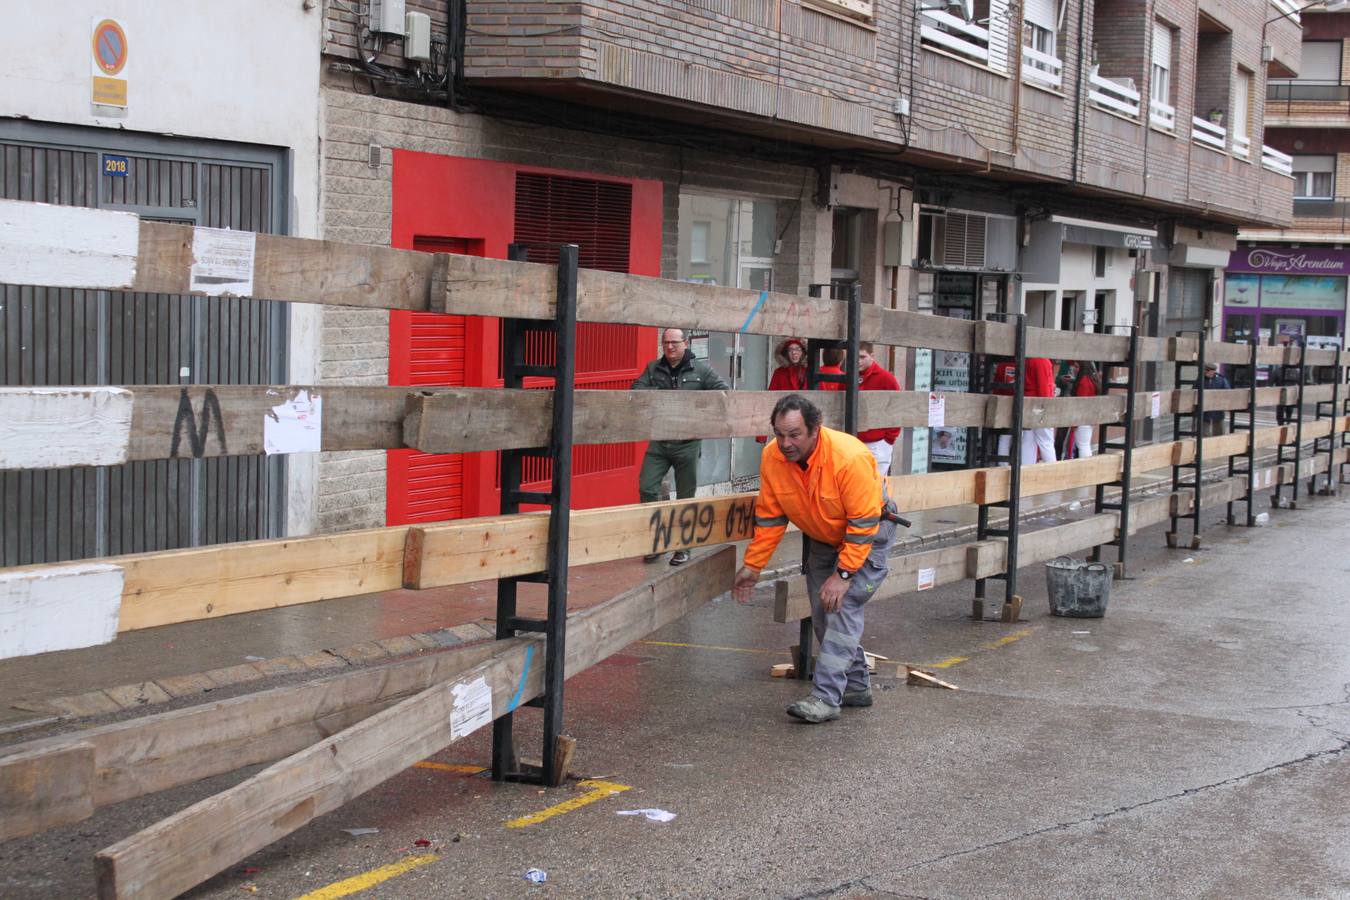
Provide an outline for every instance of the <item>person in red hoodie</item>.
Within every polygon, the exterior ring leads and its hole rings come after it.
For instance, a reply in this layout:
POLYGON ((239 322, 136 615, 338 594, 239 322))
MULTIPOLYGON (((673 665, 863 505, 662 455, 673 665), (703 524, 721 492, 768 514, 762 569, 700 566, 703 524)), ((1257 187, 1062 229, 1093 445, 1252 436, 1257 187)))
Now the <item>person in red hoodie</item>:
MULTIPOLYGON (((1022 464, 1031 464, 1038 461, 1053 462, 1057 460, 1054 438, 1054 428, 1044 428, 1024 429, 1022 433, 1022 464)), ((1053 363, 1047 358, 1029 358, 1026 362, 1026 379, 1024 394, 1026 398, 1039 397, 1053 398, 1056 393, 1053 363)))
POLYGON ((767 389, 773 391, 786 391, 799 392, 806 390, 806 349, 804 341, 797 338, 788 338, 779 344, 775 351, 775 359, 779 364, 772 374, 767 389))
MULTIPOLYGON (((859 390, 885 390, 900 391, 900 385, 895 376, 876 362, 873 356, 873 346, 871 342, 864 341, 859 344, 858 369, 860 374, 859 381, 859 390)), ((866 445, 876 459, 878 469, 882 476, 889 475, 894 444, 900 433, 900 428, 879 428, 862 431, 857 436, 866 445)))

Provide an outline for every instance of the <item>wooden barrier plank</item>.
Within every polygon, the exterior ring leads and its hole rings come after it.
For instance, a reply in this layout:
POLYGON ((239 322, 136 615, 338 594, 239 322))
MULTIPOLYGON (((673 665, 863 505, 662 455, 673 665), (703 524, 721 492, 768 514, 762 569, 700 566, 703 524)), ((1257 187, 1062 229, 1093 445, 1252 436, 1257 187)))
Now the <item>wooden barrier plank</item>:
MULTIPOLYGON (((262 234, 254 235, 252 288, 237 296, 357 307, 552 319, 557 270, 553 266, 262 234)), ((8 260, 7 283, 214 296, 220 288, 193 283, 194 243, 211 230, 139 219, 129 214, 0 200, 0 218, 9 237, 0 256, 8 260)), ((841 339, 846 335, 846 305, 838 301, 681 282, 593 270, 581 270, 578 287, 578 321, 657 325, 673 322, 704 330, 841 339)), ((1002 323, 977 323, 865 304, 863 311, 863 338, 888 345, 962 351, 974 350, 976 325, 982 326, 982 350, 999 355, 1012 355, 1013 326, 1002 323)), ((1034 328, 1027 329, 1028 354, 1058 359, 1124 360, 1128 345, 1126 337, 1034 328)), ((1195 357, 1196 340, 1185 338, 1140 338, 1141 360, 1195 357)), ((1263 364, 1297 352, 1261 347, 1263 364)), ((1206 352, 1227 357, 1246 345, 1210 345, 1206 352)), ((1309 361, 1335 360, 1330 351, 1309 351, 1309 361)))
MULTIPOLYGON (((34 431, 12 407, 43 408, 42 436, 0 443, 0 468, 46 468, 140 460, 195 458, 272 453, 414 448, 428 452, 449 453, 545 446, 548 442, 552 392, 535 390, 287 385, 199 385, 108 388, 0 388, 0 413, 10 412, 10 433, 0 423, 0 438, 34 431), (85 397, 83 392, 103 392, 126 402, 118 435, 108 435, 62 405, 52 391, 73 395, 86 406, 104 396, 85 397)), ((584 445, 659 439, 747 437, 769 432, 768 419, 774 403, 788 392, 731 391, 681 392, 598 390, 577 393, 573 439, 584 445)), ((1023 409, 1026 427, 1055 427, 1118 421, 1123 411, 1123 399, 1117 396, 1086 398, 1027 398, 1023 409)), ((859 405, 861 427, 926 427, 929 421, 928 392, 864 392, 859 405)), ((945 425, 1007 427, 1011 422, 1011 399, 959 393, 944 393, 945 425)), ((826 425, 842 427, 843 399, 841 392, 815 392, 811 397, 822 409, 826 425)))
POLYGON ((0 660, 54 651, 89 647, 109 643, 117 633, 124 582, 124 570, 116 565, 87 561, 46 566, 33 569, 0 569, 0 660))
POLYGON ((495 647, 489 642, 440 651, 402 662, 361 669, 302 683, 0 748, 0 841, 87 819, 97 808, 290 755, 411 695, 455 676, 491 657, 495 647))
POLYGON ((0 469, 15 469, 118 465, 127 461, 132 422, 132 394, 116 387, 39 387, 0 388, 0 469))
POLYGON ((107 558, 126 573, 118 632, 329 599, 399 589, 403 584, 402 571, 407 525, 310 537, 268 540, 107 558))
MULTIPOLYGON (((282 761, 226 791, 198 803, 98 853, 96 860, 100 897, 170 898, 179 894, 370 789, 543 691, 542 636, 500 642, 497 655, 453 680, 438 684, 282 761), (471 706, 471 699, 486 694, 486 709, 471 706)), ((565 674, 571 677, 649 633, 686 615, 730 587, 735 569, 735 549, 725 547, 602 604, 568 617, 565 674)))

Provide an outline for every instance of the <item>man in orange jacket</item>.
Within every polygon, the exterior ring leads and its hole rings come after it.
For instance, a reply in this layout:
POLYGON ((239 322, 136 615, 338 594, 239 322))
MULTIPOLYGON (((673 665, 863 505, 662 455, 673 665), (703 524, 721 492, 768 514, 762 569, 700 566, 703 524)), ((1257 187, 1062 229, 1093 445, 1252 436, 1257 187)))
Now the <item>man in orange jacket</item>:
POLYGON ((775 439, 762 450, 760 492, 756 502, 754 535, 733 585, 733 597, 742 604, 749 599, 763 567, 767 564, 791 521, 809 537, 806 570, 814 630, 820 646, 811 695, 787 707, 788 714, 811 724, 839 718, 841 706, 862 707, 873 705, 869 674, 861 643, 864 606, 888 574, 888 555, 895 536, 895 523, 882 519, 887 501, 884 480, 869 449, 854 436, 821 426, 821 411, 802 395, 790 394, 777 402, 770 417, 775 439))

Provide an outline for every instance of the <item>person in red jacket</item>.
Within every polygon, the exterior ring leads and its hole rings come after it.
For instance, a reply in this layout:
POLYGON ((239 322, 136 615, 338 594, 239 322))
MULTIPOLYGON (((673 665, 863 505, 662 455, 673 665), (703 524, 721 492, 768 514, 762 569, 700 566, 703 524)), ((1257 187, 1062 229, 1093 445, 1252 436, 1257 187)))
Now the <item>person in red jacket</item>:
MULTIPOLYGON (((826 349, 821 352, 822 364, 817 374, 843 375, 842 366, 847 352, 842 349, 826 349)), ((817 390, 830 391, 844 390, 844 384, 837 382, 822 382, 817 385, 817 390)))
POLYGON ((806 344, 798 338, 788 338, 778 345, 775 351, 775 359, 779 364, 772 374, 768 386, 769 391, 802 391, 806 389, 806 344))
MULTIPOLYGON (((1026 362, 1026 381, 1024 391, 1024 397, 1053 398, 1056 394, 1054 367, 1048 358, 1029 358, 1026 362)), ((1022 464, 1031 464, 1038 461, 1053 462, 1057 459, 1054 442, 1054 427, 1044 428, 1024 429, 1022 435, 1022 464)))
MULTIPOLYGON (((1100 375, 1094 363, 1090 361, 1072 361, 1070 365, 1072 392, 1073 397, 1093 397, 1099 395, 1101 391, 1100 375)), ((1089 458, 1094 454, 1093 441, 1094 425, 1079 425, 1071 428, 1064 458, 1089 458)))
MULTIPOLYGON (((900 391, 900 385, 896 377, 874 360, 872 343, 864 341, 859 344, 858 369, 860 374, 859 381, 859 390, 885 390, 900 391)), ((857 436, 868 448, 876 460, 878 469, 882 476, 889 475, 893 451, 893 446, 900 433, 900 428, 879 428, 862 431, 857 436)))

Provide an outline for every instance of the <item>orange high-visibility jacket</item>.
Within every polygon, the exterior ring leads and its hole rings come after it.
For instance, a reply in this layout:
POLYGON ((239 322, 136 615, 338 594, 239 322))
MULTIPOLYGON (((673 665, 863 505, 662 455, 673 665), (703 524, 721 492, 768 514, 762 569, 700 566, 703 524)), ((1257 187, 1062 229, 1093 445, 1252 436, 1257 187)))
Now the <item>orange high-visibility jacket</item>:
POLYGON ((839 548, 838 567, 855 572, 865 563, 879 528, 883 502, 883 482, 872 454, 861 441, 849 434, 821 427, 818 442, 805 470, 783 457, 776 441, 770 441, 763 450, 760 469, 761 489, 756 503, 754 537, 745 554, 744 565, 761 570, 771 558, 790 521, 815 540, 839 548))

